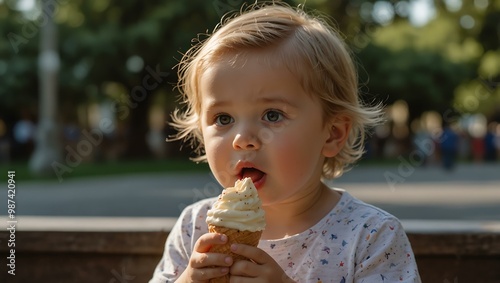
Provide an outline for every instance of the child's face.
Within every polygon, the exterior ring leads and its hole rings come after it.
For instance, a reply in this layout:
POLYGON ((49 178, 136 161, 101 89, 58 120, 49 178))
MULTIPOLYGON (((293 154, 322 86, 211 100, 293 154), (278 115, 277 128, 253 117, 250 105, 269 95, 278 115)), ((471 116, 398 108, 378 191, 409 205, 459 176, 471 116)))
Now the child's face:
POLYGON ((261 62, 262 53, 252 52, 243 58, 238 59, 235 66, 231 66, 225 57, 218 61, 205 72, 200 80, 201 100, 201 127, 207 159, 211 169, 218 181, 225 187, 233 186, 235 181, 244 177, 251 177, 258 190, 264 206, 296 199, 318 188, 320 184, 326 142, 331 135, 323 120, 321 104, 303 90, 298 79, 283 67, 272 67, 261 62))

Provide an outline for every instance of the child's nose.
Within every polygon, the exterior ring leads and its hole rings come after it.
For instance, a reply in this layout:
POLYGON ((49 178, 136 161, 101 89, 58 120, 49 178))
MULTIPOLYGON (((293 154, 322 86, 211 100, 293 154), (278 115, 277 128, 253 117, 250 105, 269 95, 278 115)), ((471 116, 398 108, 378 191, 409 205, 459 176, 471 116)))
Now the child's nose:
POLYGON ((238 132, 234 138, 233 143, 233 148, 237 150, 256 150, 260 148, 261 144, 261 143, 257 135, 252 132, 252 131, 248 129, 244 129, 244 130, 238 132))

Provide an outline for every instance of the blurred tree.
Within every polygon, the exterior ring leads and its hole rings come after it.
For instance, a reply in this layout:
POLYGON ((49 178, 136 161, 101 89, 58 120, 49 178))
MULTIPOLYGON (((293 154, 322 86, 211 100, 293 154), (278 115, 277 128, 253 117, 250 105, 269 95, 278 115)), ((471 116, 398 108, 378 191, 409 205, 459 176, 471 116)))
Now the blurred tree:
POLYGON ((468 65, 451 62, 439 53, 424 51, 419 51, 410 48, 394 51, 371 43, 357 55, 363 67, 363 71, 359 75, 367 89, 363 91, 376 96, 387 104, 391 104, 400 99, 404 100, 410 105, 409 121, 413 120, 426 111, 433 110, 443 112, 452 107, 453 94, 456 87, 465 79, 470 77, 471 70, 468 65))
POLYGON ((74 1, 61 8, 61 51, 66 70, 61 77, 61 84, 67 100, 77 101, 111 99, 114 113, 126 125, 127 141, 126 158, 143 158, 150 155, 145 139, 148 128, 148 112, 151 102, 152 93, 166 88, 171 89, 176 80, 172 67, 176 64, 175 55, 189 44, 189 35, 196 34, 195 29, 207 22, 216 21, 215 13, 206 1, 191 1, 190 6, 180 1, 151 1, 145 2, 108 0, 110 1, 74 1), (119 86, 115 88, 105 87, 111 84, 119 86))
MULTIPOLYGON (((181 0, 155 0, 144 2, 125 0, 54 0, 56 21, 59 25, 60 36, 59 47, 62 64, 60 78, 60 103, 63 107, 60 115, 76 117, 78 105, 107 100, 112 102, 112 109, 120 123, 126 126, 128 143, 127 157, 143 157, 149 155, 144 136, 147 130, 147 112, 151 105, 153 93, 160 92, 174 96, 172 89, 177 80, 174 66, 190 45, 190 40, 202 31, 210 32, 222 15, 232 10, 238 10, 243 3, 251 4, 255 1, 231 0, 190 0, 189 4, 181 0)), ((425 110, 441 110, 451 105, 452 95, 461 81, 470 81, 484 73, 489 75, 494 67, 490 58, 497 58, 499 31, 499 1, 460 1, 460 8, 450 8, 447 1, 435 1, 436 18, 426 25, 417 27, 409 22, 413 2, 403 1, 342 0, 338 1, 313 0, 306 2, 306 9, 318 9, 329 15, 344 34, 360 63, 361 82, 366 85, 365 92, 389 103, 398 99, 409 101, 412 118, 425 110)), ((0 32, 4 38, 0 42, 0 114, 16 116, 21 107, 27 107, 36 114, 38 85, 36 57, 38 52, 39 28, 43 23, 43 9, 37 8, 30 12, 22 11, 13 6, 16 1, 1 1, 0 6, 0 32)), ((491 85, 499 81, 497 76, 491 76, 491 85)), ((286 1, 295 5, 305 3, 302 1, 286 1)), ((175 101, 172 96, 167 101, 175 101)))
MULTIPOLYGON (((60 103, 66 107, 64 114, 75 115, 77 105, 91 101, 113 100, 115 114, 128 128, 128 157, 143 157, 148 155, 148 148, 145 142, 147 127, 147 113, 153 92, 167 88, 171 91, 176 78, 172 68, 180 57, 179 51, 187 50, 191 38, 199 32, 201 27, 215 25, 219 17, 210 2, 192 0, 188 6, 182 1, 151 1, 145 2, 104 0, 106 1, 64 1, 60 0, 51 2, 55 10, 55 17, 60 29, 60 39, 59 48, 62 62, 60 80, 60 103), (121 86, 117 88, 108 88, 109 84, 121 86)), ((30 107, 36 113, 38 87, 36 57, 38 52, 39 28, 43 23, 45 1, 30 11, 19 11, 12 1, 0 3, 0 32, 9 40, 0 42, 0 112, 4 115, 14 115, 22 107, 30 107)))
POLYGON ((38 60, 39 82, 40 87, 39 92, 39 120, 35 137, 35 149, 29 161, 30 170, 37 175, 54 175, 55 171, 53 169, 54 163, 62 161, 62 149, 60 139, 60 124, 56 119, 58 107, 57 103, 58 89, 58 77, 60 65, 59 55, 57 46, 58 38, 57 27, 53 20, 53 13, 55 10, 45 6, 44 12, 46 13, 45 25, 40 26, 40 46, 38 60))
POLYGON ((5 4, 0 4, 0 31, 2 38, 0 41, 0 112, 2 116, 14 119, 18 117, 21 112, 21 107, 34 114, 37 109, 37 97, 38 90, 37 71, 37 63, 36 59, 38 54, 39 42, 38 27, 29 25, 29 21, 25 20, 21 12, 12 9, 5 4))
MULTIPOLYGON (((154 92, 175 93, 171 91, 177 80, 175 66, 182 55, 190 46, 190 42, 198 34, 211 31, 219 21, 221 16, 231 11, 239 10, 242 4, 250 5, 255 1, 230 0, 190 0, 189 4, 183 1, 156 0, 145 2, 109 0, 70 1, 54 0, 49 4, 54 6, 55 21, 59 24, 60 38, 59 47, 62 64, 60 78, 60 104, 64 107, 60 115, 71 116, 59 118, 75 119, 78 105, 111 99, 114 113, 127 130, 127 145, 126 156, 132 158, 150 156, 145 138, 148 129, 147 116, 154 92)), ((45 1, 38 2, 39 5, 30 11, 20 11, 13 1, 0 2, 0 17, 6 21, 0 21, 0 32, 10 40, 0 42, 0 73, 5 74, 0 82, 0 109, 2 113, 17 112, 19 108, 31 105, 36 112, 38 86, 37 88, 36 58, 38 50, 39 28, 43 23, 45 1)))
POLYGON ((484 114, 491 120, 496 120, 500 123, 500 88, 498 87, 500 83, 500 52, 500 1, 495 0, 493 1, 458 1, 459 5, 452 6, 443 4, 439 6, 441 13, 448 17, 450 22, 454 23, 457 31, 455 32, 459 37, 459 41, 464 47, 461 52, 455 52, 455 58, 467 58, 467 51, 471 50, 471 43, 476 44, 477 56, 473 57, 474 65, 474 76, 462 81, 454 90, 454 94, 453 105, 457 115, 469 113, 480 113, 484 114))
POLYGON ((331 14, 345 20, 339 13, 348 15, 344 29, 348 40, 360 62, 360 78, 367 96, 376 96, 389 104, 398 99, 403 99, 410 104, 410 120, 429 110, 434 110, 444 113, 452 112, 456 115, 469 112, 491 113, 498 110, 500 95, 498 84, 500 80, 500 68, 498 68, 500 59, 500 1, 433 1, 427 9, 428 22, 415 21, 417 1, 385 1, 359 0, 346 3, 339 1, 331 2, 318 0, 311 2, 331 14))

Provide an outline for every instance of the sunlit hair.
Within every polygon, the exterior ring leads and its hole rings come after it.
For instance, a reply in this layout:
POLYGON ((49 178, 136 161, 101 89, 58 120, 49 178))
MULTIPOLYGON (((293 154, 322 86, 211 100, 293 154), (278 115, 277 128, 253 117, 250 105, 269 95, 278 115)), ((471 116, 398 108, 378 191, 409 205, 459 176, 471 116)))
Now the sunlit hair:
POLYGON ((231 17, 223 19, 211 36, 192 47, 184 56, 179 64, 179 88, 185 108, 176 110, 172 115, 172 125, 179 131, 175 138, 190 142, 199 158, 194 160, 206 161, 200 124, 201 106, 200 79, 205 70, 223 56, 233 56, 232 60, 254 50, 265 50, 263 61, 276 66, 286 67, 299 79, 304 90, 322 103, 324 122, 339 117, 350 119, 352 126, 346 144, 339 154, 332 158, 326 158, 323 168, 323 177, 328 179, 338 177, 363 155, 366 128, 377 125, 381 120, 381 107, 364 105, 358 94, 357 73, 349 51, 338 32, 323 19, 306 13, 301 7, 293 8, 286 4, 273 2, 253 5, 231 17))

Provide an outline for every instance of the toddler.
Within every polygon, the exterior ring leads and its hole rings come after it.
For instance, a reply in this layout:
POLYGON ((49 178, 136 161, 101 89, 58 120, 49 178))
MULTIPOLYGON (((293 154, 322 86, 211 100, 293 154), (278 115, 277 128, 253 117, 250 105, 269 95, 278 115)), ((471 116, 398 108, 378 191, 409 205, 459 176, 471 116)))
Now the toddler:
POLYGON ((207 161, 214 176, 223 187, 232 187, 237 179, 250 177, 256 186, 266 214, 266 226, 258 246, 232 245, 232 251, 249 259, 235 262, 230 256, 208 252, 211 246, 226 243, 226 235, 209 233, 205 221, 207 212, 216 199, 211 198, 192 204, 183 211, 167 240, 163 257, 158 265, 150 282, 205 282, 229 273, 233 282, 420 282, 415 259, 408 239, 399 221, 387 212, 358 200, 345 191, 327 187, 322 180, 338 177, 362 155, 366 129, 381 121, 381 108, 363 104, 359 98, 356 71, 349 52, 339 34, 324 21, 307 13, 302 9, 278 3, 255 4, 232 18, 224 20, 209 38, 193 47, 186 53, 179 66, 180 90, 186 107, 173 113, 173 124, 179 131, 177 138, 190 141, 198 155, 197 161, 207 161))

